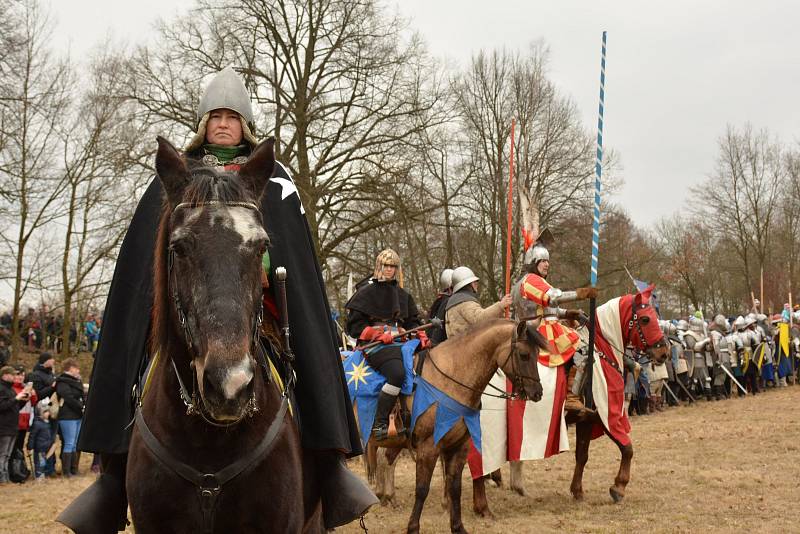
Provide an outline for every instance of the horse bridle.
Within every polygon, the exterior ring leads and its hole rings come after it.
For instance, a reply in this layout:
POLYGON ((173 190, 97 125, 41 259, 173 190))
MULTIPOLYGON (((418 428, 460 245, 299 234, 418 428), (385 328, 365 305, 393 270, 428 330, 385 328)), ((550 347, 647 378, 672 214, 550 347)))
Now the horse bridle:
MULTIPOLYGON (((654 348, 666 347, 666 342, 663 336, 662 340, 652 345, 648 344, 641 325, 641 318, 636 310, 636 306, 634 306, 631 319, 628 321, 629 332, 635 325, 640 343, 642 346, 642 351, 647 352, 649 349, 654 348)), ((645 304, 639 304, 638 308, 641 310, 649 306, 645 304)))
POLYGON ((533 382, 540 382, 539 378, 526 375, 518 374, 517 364, 517 360, 529 361, 530 355, 523 357, 519 351, 517 344, 519 342, 517 333, 519 324, 527 321, 523 320, 518 322, 513 331, 512 336, 511 346, 507 356, 499 368, 503 368, 511 359, 512 373, 514 377, 512 380, 512 391, 510 394, 503 389, 497 387, 490 382, 486 385, 499 393, 490 393, 484 390, 480 390, 462 382, 447 374, 438 366, 430 353, 425 361, 430 361, 434 368, 444 377, 454 383, 466 389, 489 397, 508 400, 524 399, 524 380, 529 380, 533 382))
MULTIPOLYGON (((240 417, 230 422, 221 423, 209 416, 203 408, 202 400, 198 396, 197 374, 194 369, 194 359, 189 364, 192 381, 191 395, 181 376, 174 359, 170 357, 173 369, 179 385, 179 394, 185 406, 187 415, 198 415, 209 425, 224 428, 235 425, 258 411, 257 401, 254 389, 240 417)), ((190 352, 193 353, 196 345, 192 331, 177 290, 175 263, 175 250, 170 245, 168 249, 167 270, 167 284, 179 324, 183 332, 184 339, 190 352)), ((251 341, 251 348, 255 354, 254 358, 263 369, 268 383, 270 379, 270 371, 259 336, 259 332, 263 321, 263 302, 259 299, 258 309, 253 323, 251 341)), ((261 216, 260 208, 254 203, 235 201, 228 202, 212 200, 197 202, 184 202, 177 204, 173 210, 199 208, 210 206, 243 207, 254 210, 261 216)), ((286 380, 284 395, 288 393, 288 389, 293 385, 293 380, 286 380)))

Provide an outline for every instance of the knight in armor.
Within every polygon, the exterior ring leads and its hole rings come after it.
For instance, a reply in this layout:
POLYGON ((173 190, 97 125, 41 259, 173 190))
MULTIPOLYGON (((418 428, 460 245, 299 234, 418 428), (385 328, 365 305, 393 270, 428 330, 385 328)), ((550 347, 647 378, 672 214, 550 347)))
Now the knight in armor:
POLYGON ((679 319, 676 325, 676 336, 680 345, 678 358, 675 364, 676 378, 683 386, 681 389, 681 397, 685 400, 690 400, 683 390, 683 388, 689 389, 690 385, 690 379, 693 362, 693 353, 687 350, 685 337, 689 329, 689 325, 688 321, 684 319, 679 319))
MULTIPOLYGON (((739 326, 743 326, 744 319, 740 317, 735 319, 729 332, 726 336, 727 344, 729 351, 731 366, 731 371, 734 377, 741 385, 744 381, 744 376, 742 370, 742 362, 741 357, 743 346, 743 342, 739 333, 739 326), (741 322, 737 323, 741 318, 741 322)), ((738 396, 743 396, 745 395, 739 387, 735 387, 729 380, 729 396, 733 395, 734 388, 738 396)))
POLYGON ((755 329, 755 316, 749 314, 747 318, 739 317, 736 321, 739 331, 739 336, 742 344, 740 358, 743 376, 744 376, 746 387, 749 385, 750 394, 756 395, 759 391, 758 378, 759 373, 758 362, 756 356, 756 349, 760 343, 760 338, 755 329))
POLYGON ((690 380, 693 388, 699 394, 704 394, 708 401, 712 400, 711 379, 709 372, 710 363, 710 358, 706 353, 709 340, 705 334, 705 325, 704 320, 696 316, 692 316, 689 320, 689 330, 684 335, 684 341, 687 353, 687 363, 691 366, 690 380), (692 362, 688 362, 689 357, 692 362))
POLYGON ((670 351, 670 357, 666 359, 665 364, 667 375, 665 380, 664 389, 668 389, 671 393, 666 395, 667 402, 669 406, 677 406, 679 403, 677 397, 681 388, 677 383, 678 377, 677 370, 679 355, 683 352, 683 347, 677 336, 677 328, 674 322, 666 320, 659 321, 659 322, 666 341, 669 345, 670 351))
MULTIPOLYGON (((589 320, 585 313, 577 309, 564 309, 558 305, 597 297, 597 289, 593 287, 585 287, 567 291, 554 287, 547 281, 550 265, 549 251, 543 242, 539 241, 526 250, 524 256, 524 267, 526 274, 511 288, 516 318, 540 321, 538 329, 551 347, 547 350, 541 350, 539 356, 540 361, 548 361, 551 367, 566 364, 565 370, 569 376, 570 367, 574 364, 577 368, 572 390, 568 394, 565 408, 584 413, 586 409, 578 396, 582 385, 585 363, 585 356, 577 351, 581 343, 578 332, 561 321, 570 321, 584 324, 589 320)), ((544 236, 549 233, 545 229, 544 236)))
MULTIPOLYGON (((647 364, 643 365, 649 386, 648 409, 651 414, 658 411, 663 411, 664 384, 669 380, 670 374, 668 368, 672 366, 669 358, 665 362, 660 364, 648 360, 647 364)), ((662 332, 665 332, 665 339, 668 334, 668 328, 666 331, 662 323, 662 332)))
MULTIPOLYGON (((394 407, 405 378, 405 369, 402 356, 402 343, 395 341, 398 336, 406 331, 421 325, 417 307, 413 298, 403 287, 403 272, 399 255, 391 249, 385 249, 377 255, 373 276, 360 286, 344 307, 348 310, 346 332, 363 344, 379 341, 383 344, 364 352, 369 365, 386 379, 379 396, 371 435, 378 441, 383 440, 388 436, 389 415, 394 407)), ((417 336, 421 341, 420 348, 427 348, 430 343, 424 331, 418 331, 417 336)))
POLYGON ((434 326, 429 329, 429 336, 432 347, 447 339, 447 333, 445 325, 446 303, 452 293, 453 282, 452 280, 454 269, 447 268, 440 273, 437 296, 432 304, 428 315, 431 320, 435 318, 441 320, 441 326, 434 326))
MULTIPOLYGON (((364 482, 348 470, 343 459, 363 453, 337 348, 337 335, 331 323, 325 287, 305 216, 293 181, 279 162, 262 198, 261 212, 271 242, 263 262, 262 284, 265 288, 265 315, 278 316, 270 286, 269 264, 288 266, 292 283, 286 284, 290 329, 301 334, 291 338, 297 382, 295 395, 302 445, 311 454, 320 484, 324 523, 330 529, 358 518, 377 500, 364 482)), ((103 318, 103 329, 95 360, 78 449, 101 454, 103 468, 101 476, 60 515, 58 519, 78 533, 103 534, 125 529, 126 503, 124 483, 131 422, 134 412, 134 399, 123 393, 132 391, 149 359, 147 343, 153 292, 152 265, 163 194, 160 180, 154 178, 140 201, 121 248, 103 318)), ((229 67, 217 74, 207 87, 198 105, 196 132, 185 150, 185 159, 201 160, 205 166, 217 166, 236 172, 257 145, 249 93, 238 75, 229 67)))
POLYGON ((717 314, 709 325, 712 365, 712 390, 715 400, 719 400, 728 397, 731 387, 729 376, 722 368, 724 366, 727 371, 732 372, 730 350, 727 337, 731 326, 723 315, 717 314))
POLYGON ((503 317, 504 311, 510 306, 512 300, 509 294, 503 296, 501 300, 485 308, 481 307, 478 297, 478 283, 479 279, 470 268, 462 266, 455 269, 452 274, 453 286, 453 294, 448 300, 446 307, 446 320, 448 335, 453 336, 463 333, 472 325, 486 319, 503 317))
POLYGON ((759 313, 755 315, 756 324, 756 328, 763 343, 765 343, 763 354, 762 362, 760 366, 761 370, 761 377, 763 389, 770 387, 774 388, 778 385, 775 377, 775 367, 774 363, 775 345, 774 341, 773 330, 766 315, 759 313))

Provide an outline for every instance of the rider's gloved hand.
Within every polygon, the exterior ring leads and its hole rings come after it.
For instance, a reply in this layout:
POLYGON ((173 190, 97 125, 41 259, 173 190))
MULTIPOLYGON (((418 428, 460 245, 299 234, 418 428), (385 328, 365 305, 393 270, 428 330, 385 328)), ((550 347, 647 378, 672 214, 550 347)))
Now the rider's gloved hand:
POLYGON ((394 339, 394 337, 391 332, 387 331, 381 334, 377 337, 377 341, 380 341, 385 344, 389 344, 393 343, 394 339))
POLYGON ((420 348, 423 349, 430 348, 431 344, 430 340, 427 335, 424 331, 420 331, 417 333, 417 337, 420 341, 420 348))

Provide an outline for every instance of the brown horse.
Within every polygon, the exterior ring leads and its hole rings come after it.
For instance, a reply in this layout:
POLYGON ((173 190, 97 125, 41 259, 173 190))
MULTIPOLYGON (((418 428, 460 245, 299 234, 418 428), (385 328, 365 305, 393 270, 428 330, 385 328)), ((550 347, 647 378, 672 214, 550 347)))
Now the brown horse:
POLYGON ((153 361, 132 434, 127 467, 127 492, 136 532, 324 532, 313 468, 301 449, 298 432, 288 405, 289 387, 281 387, 273 376, 257 335, 261 322, 260 262, 268 242, 258 205, 274 166, 273 139, 259 145, 237 173, 186 164, 174 147, 160 137, 155 167, 166 193, 156 246, 154 298, 151 347, 153 361))
MULTIPOLYGON (((620 502, 624 498, 625 490, 630 478, 633 449, 629 434, 630 427, 626 415, 622 414, 624 395, 624 383, 622 371, 622 354, 625 348, 631 345, 640 351, 646 351, 655 363, 663 363, 668 355, 667 349, 655 310, 649 303, 653 286, 642 292, 613 299, 597 308, 595 316, 597 324, 592 382, 593 397, 597 409, 588 414, 568 411, 566 415, 566 423, 576 425, 576 464, 570 489, 574 498, 580 501, 583 497, 582 479, 591 440, 605 434, 619 447, 621 458, 618 473, 609 491, 614 502, 620 502)), ((491 517, 486 496, 484 477, 473 481, 473 509, 476 514, 486 517, 491 517)), ((521 462, 512 462, 510 486, 519 493, 523 495, 521 462)))
MULTIPOLYGON (((539 348, 547 347, 546 340, 535 329, 525 324, 503 319, 493 319, 476 325, 462 335, 441 344, 431 350, 422 367, 421 378, 463 405, 475 410, 479 408, 481 394, 498 368, 502 369, 513 383, 515 395, 537 401, 541 398, 541 387, 536 367, 539 348)), ((397 451, 401 446, 410 446, 416 451, 416 476, 415 503, 407 528, 408 533, 419 533, 419 521, 430 486, 431 477, 439 455, 443 457, 446 475, 445 485, 449 496, 450 527, 452 532, 466 533, 462 522, 460 505, 461 477, 466 460, 470 437, 466 424, 461 419, 435 444, 433 434, 438 406, 434 403, 417 419, 409 441, 389 440, 376 444, 371 439, 368 445, 368 473, 373 477, 376 467, 376 448, 387 446, 397 451)))

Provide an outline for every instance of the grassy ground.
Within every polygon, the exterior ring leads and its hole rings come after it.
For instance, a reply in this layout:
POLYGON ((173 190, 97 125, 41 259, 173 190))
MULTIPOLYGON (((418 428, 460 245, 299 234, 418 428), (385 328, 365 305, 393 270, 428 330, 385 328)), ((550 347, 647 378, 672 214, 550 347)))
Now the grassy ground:
MULTIPOLYGON (((521 497, 489 484, 490 505, 497 519, 493 521, 476 518, 471 511, 471 483, 465 469, 463 503, 465 527, 472 533, 597 532, 767 532, 771 533, 800 532, 793 508, 800 497, 799 430, 794 408, 800 396, 800 387, 796 386, 753 397, 670 409, 659 415, 633 418, 634 468, 624 503, 614 506, 607 492, 618 467, 619 452, 607 438, 593 442, 584 480, 585 500, 580 503, 573 501, 568 490, 574 458, 570 452, 546 461, 525 464, 528 497, 521 497)), ((25 533, 66 532, 51 521, 60 509, 93 480, 91 473, 77 478, 0 487, 0 524, 4 532, 25 533)), ((403 532, 413 503, 414 470, 409 456, 399 458, 396 505, 373 509, 365 522, 372 533, 403 532)), ((448 515, 440 508, 441 480, 437 471, 422 519, 422 532, 448 532, 448 515)), ((87 473, 91 455, 83 455, 83 470, 87 473)), ((354 525, 340 531, 353 534, 361 530, 354 525)), ((350 466, 363 475, 360 460, 350 466)), ((508 468, 503 469, 504 480, 508 480, 508 468)))

